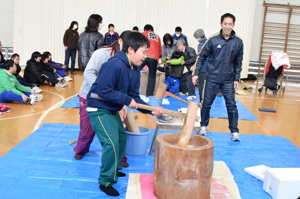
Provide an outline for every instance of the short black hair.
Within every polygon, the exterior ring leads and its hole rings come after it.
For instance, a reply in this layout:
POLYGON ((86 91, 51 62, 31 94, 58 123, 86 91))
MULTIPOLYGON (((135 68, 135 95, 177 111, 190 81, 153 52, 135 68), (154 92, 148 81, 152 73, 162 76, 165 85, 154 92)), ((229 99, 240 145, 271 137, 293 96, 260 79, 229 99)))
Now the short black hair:
POLYGON ((175 28, 175 32, 182 32, 182 28, 179 26, 178 26, 175 28))
POLYGON ((111 24, 108 25, 108 28, 113 27, 115 26, 111 23, 111 24))
POLYGON ((20 57, 19 54, 15 53, 11 56, 11 59, 13 59, 17 57, 20 57))
POLYGON ((233 14, 229 13, 225 13, 225 14, 221 16, 221 24, 223 22, 225 18, 229 17, 233 19, 233 23, 235 23, 236 18, 235 17, 233 14))
POLYGON ((147 23, 144 27, 144 31, 154 31, 154 29, 152 25, 148 24, 147 23))
POLYGON ((171 45, 169 46, 173 46, 173 37, 168 33, 166 33, 163 38, 163 42, 165 46, 168 46, 167 42, 170 41, 171 41, 171 45))
POLYGON ((134 49, 134 52, 136 52, 139 48, 145 46, 146 44, 148 49, 150 47, 150 43, 147 37, 142 34, 138 32, 132 32, 128 34, 123 41, 123 45, 122 50, 123 52, 128 53, 128 48, 130 47, 134 49))
POLYGON ((41 56, 41 60, 44 61, 48 58, 48 55, 43 53, 41 56))
POLYGON ((49 51, 46 51, 42 54, 45 55, 48 57, 52 55, 51 54, 49 51))
MULTIPOLYGON (((77 24, 78 27, 78 22, 76 21, 72 21, 69 28, 71 31, 75 23, 76 24, 77 24)), ((77 27, 75 30, 77 30, 79 28, 77 27)))
POLYGON ((36 51, 32 53, 31 58, 31 59, 35 59, 39 57, 41 57, 41 53, 37 51, 36 51))
POLYGON ((174 51, 172 55, 172 59, 173 58, 177 59, 184 55, 181 53, 183 52, 175 51, 174 51))
POLYGON ((140 31, 139 30, 137 26, 134 26, 132 30, 140 31))
POLYGON ((9 70, 11 66, 12 68, 14 64, 15 64, 13 60, 8 60, 4 62, 4 66, 2 67, 6 70, 9 70))

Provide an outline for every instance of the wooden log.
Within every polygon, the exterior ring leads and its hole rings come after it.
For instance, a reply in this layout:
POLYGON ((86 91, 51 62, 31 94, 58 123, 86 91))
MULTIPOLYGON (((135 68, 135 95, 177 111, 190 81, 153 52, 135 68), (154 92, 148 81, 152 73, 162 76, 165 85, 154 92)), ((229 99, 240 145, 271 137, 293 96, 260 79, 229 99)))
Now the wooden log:
POLYGON ((166 84, 162 83, 160 83, 158 88, 155 94, 155 98, 163 98, 168 86, 166 84))
POLYGON ((138 125, 134 116, 134 115, 133 111, 129 110, 131 111, 128 111, 125 119, 125 123, 126 125, 127 131, 134 133, 140 133, 140 131, 138 125))
POLYGON ((175 95, 167 91, 165 91, 165 94, 168 96, 172 97, 181 101, 187 104, 189 104, 189 102, 187 102, 187 101, 182 99, 179 97, 178 97, 175 95))
POLYGON ((177 145, 183 147, 187 147, 189 143, 195 123, 195 120, 197 116, 198 106, 199 108, 199 103, 195 102, 190 102, 188 106, 187 113, 187 117, 185 121, 184 122, 180 137, 177 145))
MULTIPOLYGON (((173 111, 166 109, 162 109, 163 113, 168 115, 180 118, 185 119, 187 118, 187 114, 180 112, 173 111)), ((137 103, 138 107, 138 108, 146 110, 153 111, 157 108, 155 107, 154 107, 147 105, 137 103)), ((193 120, 196 121, 198 122, 200 118, 198 116, 193 120)), ((198 111, 198 106, 197 109, 198 111)))

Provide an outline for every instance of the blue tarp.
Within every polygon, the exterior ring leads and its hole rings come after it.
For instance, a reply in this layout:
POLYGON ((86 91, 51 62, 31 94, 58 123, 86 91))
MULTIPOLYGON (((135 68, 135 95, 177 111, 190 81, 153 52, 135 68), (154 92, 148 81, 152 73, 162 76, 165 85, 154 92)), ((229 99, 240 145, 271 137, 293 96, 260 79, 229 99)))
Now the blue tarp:
MULTIPOLYGON (((49 124, 45 123, 38 129, 0 159, 0 198, 6 199, 19 198, 38 199, 42 198, 44 199, 63 198, 67 199, 88 198, 110 198, 99 190, 98 179, 101 162, 101 146, 96 136, 91 146, 90 151, 82 160, 75 160, 73 148, 75 145, 69 145, 69 141, 76 139, 78 137, 79 125, 74 125, 58 123, 49 124)), ((213 140, 215 144, 215 149, 214 160, 225 162, 234 176, 234 179, 238 186, 242 199, 270 199, 271 197, 262 189, 264 183, 244 172, 244 167, 254 166, 262 164, 271 167, 300 167, 300 150, 288 140, 283 137, 273 136, 267 136, 258 134, 254 135, 240 135, 242 142, 231 142, 229 133, 223 133, 209 132, 207 136, 213 140)), ((140 173, 153 174, 153 156, 145 155, 141 157, 136 157, 128 156, 129 167, 121 170, 126 173, 140 173)), ((118 183, 114 186, 121 194, 119 198, 125 198, 128 180, 128 176, 121 178, 120 176, 118 183)), ((148 150, 150 145, 155 129, 151 129, 148 142, 148 150)), ((159 134, 170 132, 166 130, 160 130, 159 134)))
POLYGON ((79 97, 77 94, 76 96, 72 98, 66 102, 61 106, 59 107, 66 108, 79 108, 79 97))
MULTIPOLYGON (((224 98, 222 97, 216 97, 216 98, 213 104, 210 112, 210 116, 214 118, 228 118, 227 111, 224 98)), ((236 103, 238 108, 239 116, 239 120, 244 120, 259 121, 256 116, 251 113, 238 99, 236 99, 236 103)), ((187 106, 188 105, 176 99, 171 97, 167 97, 167 98, 170 103, 169 105, 163 104, 163 108, 176 111, 181 108, 186 108, 187 106)), ((76 96, 65 103, 60 107, 65 108, 79 108, 79 98, 80 97, 76 96)), ((192 102, 198 102, 199 100, 199 92, 197 88, 196 91, 197 98, 196 100, 192 100, 192 102)), ((177 95, 179 97, 185 100, 187 96, 183 96, 177 95)), ((129 109, 127 110, 132 110, 135 112, 140 112, 134 109, 129 109)))

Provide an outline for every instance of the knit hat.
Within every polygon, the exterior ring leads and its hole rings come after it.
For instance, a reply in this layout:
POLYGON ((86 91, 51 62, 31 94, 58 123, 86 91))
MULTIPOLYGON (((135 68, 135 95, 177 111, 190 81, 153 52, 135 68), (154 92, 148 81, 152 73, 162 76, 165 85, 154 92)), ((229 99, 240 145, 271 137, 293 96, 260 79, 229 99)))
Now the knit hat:
POLYGON ((194 34, 194 37, 198 38, 202 38, 205 37, 205 33, 204 33, 203 29, 197 29, 194 34))

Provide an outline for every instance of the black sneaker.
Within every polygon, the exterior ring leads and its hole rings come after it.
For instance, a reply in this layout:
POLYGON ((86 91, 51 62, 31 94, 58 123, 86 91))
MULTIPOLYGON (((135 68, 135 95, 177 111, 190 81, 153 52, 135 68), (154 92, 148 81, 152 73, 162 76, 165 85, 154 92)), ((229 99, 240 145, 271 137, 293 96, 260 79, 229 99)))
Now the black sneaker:
POLYGON ((105 193, 110 196, 119 196, 120 195, 118 191, 111 186, 112 187, 107 187, 100 185, 99 187, 101 191, 103 191, 105 193))

